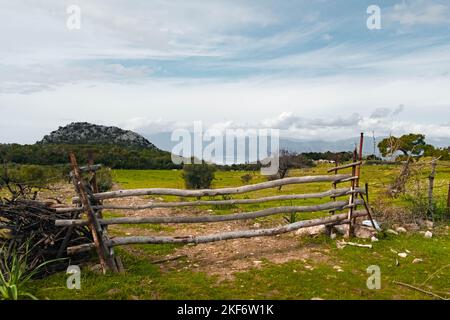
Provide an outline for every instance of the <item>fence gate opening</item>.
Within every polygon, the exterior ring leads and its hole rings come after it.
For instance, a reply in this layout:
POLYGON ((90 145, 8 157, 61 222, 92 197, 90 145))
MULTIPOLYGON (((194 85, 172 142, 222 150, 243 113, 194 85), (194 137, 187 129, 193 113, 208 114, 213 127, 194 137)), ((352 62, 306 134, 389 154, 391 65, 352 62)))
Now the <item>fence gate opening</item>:
POLYGON ((353 236, 356 218, 368 215, 375 229, 368 202, 368 184, 362 189, 359 184, 362 161, 362 148, 363 138, 362 133, 358 151, 355 147, 352 163, 336 166, 328 170, 329 175, 322 175, 291 177, 260 183, 228 188, 192 190, 165 188, 156 188, 136 189, 99 192, 96 182, 96 172, 102 165, 94 165, 91 154, 88 166, 79 167, 74 154, 69 154, 72 170, 70 174, 78 196, 73 198, 74 207, 58 208, 57 212, 78 212, 86 214, 87 219, 57 220, 55 225, 63 227, 86 225, 90 228, 95 242, 66 248, 69 255, 96 249, 103 271, 120 272, 125 271, 120 258, 114 255, 114 246, 137 244, 160 244, 177 243, 186 244, 191 243, 198 244, 233 239, 278 235, 311 226, 324 225, 329 234, 333 225, 348 224, 348 236, 353 236), (211 223, 238 220, 246 220, 286 213, 318 212, 327 210, 331 216, 316 219, 299 221, 276 227, 251 230, 239 230, 206 235, 177 237, 167 236, 146 236, 108 237, 107 225, 128 224, 162 224, 211 223), (211 205, 255 204, 283 200, 310 199, 314 198, 330 198, 331 201, 315 205, 299 206, 286 206, 272 207, 256 211, 217 215, 216 214, 150 217, 123 217, 106 219, 102 217, 102 209, 127 210, 141 210, 157 208, 189 207, 211 205), (305 194, 288 194, 256 198, 213 200, 200 200, 203 196, 238 195, 254 191, 278 187, 286 185, 319 183, 322 182, 331 182, 331 189, 321 192, 305 194), (103 200, 108 199, 140 196, 165 195, 198 198, 192 201, 174 201, 151 203, 143 205, 119 205, 103 204, 103 200), (345 169, 351 170, 350 174, 339 174, 338 172, 345 169), (88 182, 82 175, 83 171, 89 173, 88 182), (349 183, 348 187, 337 187, 344 183, 349 183), (348 211, 343 213, 335 213, 344 210, 348 211), (358 210, 359 205, 363 210, 358 210), (338 200, 343 197, 347 199, 338 200))

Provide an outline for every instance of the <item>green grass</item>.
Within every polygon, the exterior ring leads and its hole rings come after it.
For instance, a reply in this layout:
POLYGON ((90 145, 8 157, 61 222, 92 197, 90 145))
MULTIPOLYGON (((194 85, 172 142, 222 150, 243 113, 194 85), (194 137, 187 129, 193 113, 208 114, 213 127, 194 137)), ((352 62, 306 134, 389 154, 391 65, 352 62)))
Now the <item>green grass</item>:
MULTIPOLYGON (((432 297, 392 283, 395 280, 411 284, 444 296, 450 292, 450 268, 442 268, 450 263, 450 238, 444 224, 431 239, 426 239, 419 233, 385 237, 376 242, 373 249, 360 248, 348 246, 341 250, 337 249, 335 241, 322 236, 314 238, 298 238, 299 247, 310 246, 327 257, 326 261, 320 262, 312 260, 305 261, 297 260, 278 265, 264 259, 261 268, 238 273, 233 280, 220 281, 217 277, 189 270, 187 261, 177 260, 177 269, 162 269, 151 261, 174 253, 179 246, 171 245, 141 245, 117 248, 116 252, 121 256, 127 271, 126 275, 99 275, 89 270, 88 266, 82 267, 82 289, 78 291, 65 289, 66 274, 60 273, 46 279, 33 281, 29 291, 42 299, 210 299, 309 299, 316 297, 327 299, 428 299, 432 297), (365 286, 368 275, 365 270, 371 265, 378 265, 381 269, 382 289, 370 290, 365 286), (407 250, 411 252, 406 259, 398 257, 391 249, 400 252, 407 250), (345 272, 338 272, 332 268, 338 264, 345 272), (423 259, 421 263, 411 263, 414 258, 423 259), (441 268, 443 269, 428 280, 429 276, 441 268), (306 269, 304 265, 312 265, 313 270, 306 269)), ((184 188, 181 170, 113 170, 114 181, 126 189, 151 187, 184 188)), ((371 201, 384 197, 385 186, 391 182, 399 170, 397 165, 363 166, 361 183, 369 182, 371 201)), ((326 202, 330 199, 311 199, 313 200, 279 201, 254 205, 240 205, 230 208, 212 208, 215 214, 225 214, 237 211, 252 211, 280 205, 305 205, 326 202)), ((239 177, 248 172, 216 172, 215 188, 244 185, 239 177)), ((330 183, 284 186, 280 194, 306 193, 330 190, 330 183)), ((435 193, 436 197, 444 197, 450 176, 450 167, 438 167, 435 193)), ((326 174, 326 165, 310 169, 291 171, 290 176, 326 174)), ((261 197, 279 194, 276 189, 256 191, 246 195, 237 195, 232 198, 261 197)), ((158 232, 173 231, 176 226, 158 225, 132 226, 158 232)), ((111 231, 113 235, 123 235, 128 226, 114 226, 111 231)), ((308 219, 324 213, 300 213, 298 219, 308 219)), ((393 206, 407 206, 404 198, 390 200, 393 206)), ((266 182, 266 178, 256 173, 250 183, 266 182)), ((116 212, 105 212, 106 217, 121 216, 116 212)), ((162 197, 162 201, 179 200, 179 197, 162 197)), ((426 181, 428 171, 428 167, 422 174, 422 179, 426 181)), ((280 217, 272 217, 259 220, 276 219, 280 222, 280 217)))
POLYGON ((315 250, 323 251, 328 250, 328 263, 317 263, 313 261, 293 261, 279 265, 264 260, 262 269, 252 269, 246 272, 237 273, 234 280, 220 281, 216 278, 200 272, 194 272, 183 269, 179 270, 161 271, 159 266, 150 263, 153 252, 145 252, 148 256, 136 256, 129 253, 125 247, 117 251, 127 268, 127 275, 99 275, 82 267, 82 290, 70 290, 65 288, 66 276, 62 273, 55 275, 43 280, 34 281, 29 290, 42 299, 129 299, 133 298, 146 299, 309 299, 316 297, 327 299, 428 299, 432 297, 394 284, 394 280, 408 283, 442 295, 450 290, 450 268, 443 269, 423 285, 427 278, 440 268, 450 263, 448 252, 450 248, 450 239, 448 235, 426 240, 419 234, 412 235, 390 236, 375 243, 373 249, 346 247, 341 250, 337 249, 334 242, 324 237, 299 239, 299 245, 314 245, 315 250), (366 281, 369 274, 365 271, 369 265, 378 265, 381 270, 381 290, 371 290, 367 288, 366 281), (401 259, 389 249, 400 252, 406 249, 411 252, 407 258, 401 259), (339 265, 345 272, 337 272, 332 266, 339 265), (424 262, 413 264, 413 258, 421 258, 424 262), (313 266, 313 270, 306 269, 305 265, 313 266), (395 264, 396 258, 400 261, 400 265, 395 264))

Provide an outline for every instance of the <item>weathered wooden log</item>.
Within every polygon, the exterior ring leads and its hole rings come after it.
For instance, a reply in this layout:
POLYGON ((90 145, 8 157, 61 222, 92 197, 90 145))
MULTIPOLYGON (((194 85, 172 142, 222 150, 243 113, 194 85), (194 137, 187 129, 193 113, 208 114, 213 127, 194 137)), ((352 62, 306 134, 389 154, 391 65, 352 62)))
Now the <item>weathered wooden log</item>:
MULTIPOLYGON (((93 195, 96 200, 100 200, 114 198, 118 198, 134 196, 157 195, 168 195, 186 197, 191 197, 214 196, 222 195, 239 194, 286 185, 319 182, 335 182, 346 179, 351 178, 351 175, 347 174, 340 174, 338 175, 322 175, 314 176, 294 177, 265 182, 246 186, 217 189, 186 190, 182 189, 160 188, 135 189, 114 191, 99 193, 93 195)), ((73 203, 79 203, 79 197, 73 197, 73 203)))
POLYGON ((102 168, 102 165, 100 164, 88 164, 90 165, 84 166, 79 167, 80 172, 83 172, 96 171, 102 168))
POLYGON ((92 233, 95 246, 103 271, 110 270, 114 272, 118 271, 115 263, 114 258, 110 253, 109 249, 105 241, 107 238, 103 234, 103 230, 101 225, 98 220, 94 211, 91 207, 87 192, 85 183, 81 176, 75 155, 72 152, 68 155, 72 166, 73 179, 73 183, 78 194, 81 199, 81 203, 86 211, 88 217, 87 222, 88 223, 92 233))
MULTIPOLYGON (((105 219, 100 219, 98 220, 101 225, 124 224, 150 224, 173 223, 189 223, 212 222, 218 222, 253 219, 277 214, 284 213, 309 212, 332 210, 341 210, 358 205, 363 204, 362 200, 358 200, 353 204, 349 204, 348 201, 335 201, 317 205, 305 206, 289 206, 275 207, 252 212, 239 213, 223 215, 184 216, 154 217, 125 217, 105 219)), ((56 220, 55 225, 58 226, 84 225, 88 224, 86 220, 56 220)))
MULTIPOLYGON (((195 244, 242 238, 247 238, 263 236, 270 236, 290 232, 302 228, 325 224, 335 223, 344 220, 348 220, 347 214, 341 214, 325 218, 316 219, 296 222, 279 227, 266 229, 250 230, 241 230, 201 236, 173 237, 143 236, 121 237, 110 239, 108 244, 111 246, 134 244, 154 244, 177 243, 195 243, 195 244)), ((358 216, 363 216, 367 215, 367 211, 355 211, 353 217, 358 216)))
POLYGON ((335 184, 339 184, 341 183, 354 181, 360 178, 357 176, 351 176, 348 178, 346 178, 336 181, 335 184))
POLYGON ((334 167, 327 170, 327 172, 335 172, 339 170, 348 168, 358 166, 362 164, 362 161, 356 161, 358 162, 353 162, 348 164, 334 167))
POLYGON ((95 244, 93 243, 86 243, 88 244, 83 244, 75 246, 68 247, 67 250, 67 255, 73 255, 81 253, 90 251, 95 249, 95 244))
MULTIPOLYGON (((110 210, 141 210, 157 208, 177 207, 209 205, 225 205, 248 204, 253 204, 266 202, 288 200, 307 199, 329 197, 335 198, 338 197, 348 195, 353 192, 364 193, 365 189, 361 188, 352 191, 350 188, 342 188, 340 189, 334 189, 318 193, 285 195, 265 197, 262 198, 248 199, 212 200, 187 201, 179 202, 164 202, 150 203, 143 205, 130 206, 112 205, 91 206, 95 210, 103 209, 110 210)), ((57 213, 77 212, 85 210, 81 207, 72 207, 68 208, 56 208, 57 213)))
MULTIPOLYGON (((78 168, 78 169, 80 173, 87 172, 94 172, 102 168, 102 165, 100 164, 94 164, 90 165, 84 166, 78 168)), ((73 170, 69 172, 69 176, 72 177, 73 177, 74 173, 73 170)))
MULTIPOLYGON (((108 241, 108 246, 115 246, 137 244, 164 244, 177 243, 182 244, 193 243, 197 244, 242 238, 249 238, 263 236, 271 236, 294 231, 302 228, 326 224, 327 225, 344 224, 349 222, 346 213, 343 214, 335 215, 329 217, 310 220, 301 221, 278 227, 266 229, 250 230, 244 230, 229 232, 200 236, 170 237, 146 236, 121 237, 113 238, 108 241)), ((69 255, 94 249, 93 243, 70 247, 67 251, 69 255)), ((358 217, 367 216, 367 211, 353 211, 353 217, 358 217)))

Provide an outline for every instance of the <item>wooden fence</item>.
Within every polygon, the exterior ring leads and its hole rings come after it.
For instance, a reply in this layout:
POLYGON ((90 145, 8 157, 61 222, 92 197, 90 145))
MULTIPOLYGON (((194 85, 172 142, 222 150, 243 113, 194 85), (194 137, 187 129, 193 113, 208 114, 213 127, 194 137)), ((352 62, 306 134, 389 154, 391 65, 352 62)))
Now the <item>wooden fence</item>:
POLYGON ((56 225, 61 227, 70 228, 79 225, 89 225, 95 242, 67 248, 68 255, 88 250, 96 250, 101 264, 104 271, 121 272, 123 268, 120 258, 114 255, 114 247, 119 245, 142 244, 192 243, 196 244, 233 239, 276 235, 293 231, 310 226, 325 225, 327 232, 331 232, 331 226, 339 224, 349 224, 348 235, 352 235, 355 222, 357 217, 369 216, 372 221, 368 201, 368 185, 360 189, 359 182, 361 167, 362 135, 359 153, 355 149, 352 163, 331 168, 328 172, 334 174, 285 178, 283 179, 231 188, 192 190, 161 188, 138 189, 113 191, 99 193, 96 184, 95 172, 101 166, 93 164, 92 157, 88 166, 79 168, 74 154, 70 154, 72 169, 71 176, 78 196, 73 199, 74 207, 56 209, 60 212, 86 213, 87 219, 57 220, 56 225), (279 227, 251 230, 240 230, 206 235, 174 237, 168 236, 131 236, 109 238, 107 232, 107 226, 117 224, 152 224, 209 223, 260 218, 285 213, 317 212, 328 211, 332 215, 321 218, 290 223, 279 227), (106 219, 102 217, 102 210, 106 209, 139 210, 158 208, 189 207, 193 206, 251 204, 286 200, 309 199, 313 198, 330 198, 331 201, 316 205, 300 206, 280 206, 249 212, 242 212, 224 215, 214 215, 210 214, 156 217, 123 217, 106 219), (288 185, 316 183, 321 182, 332 182, 332 189, 317 193, 280 195, 250 199, 202 200, 198 200, 203 196, 235 195, 288 185), (103 200, 115 198, 142 196, 147 195, 167 195, 183 197, 194 197, 199 198, 192 201, 178 201, 151 203, 143 205, 119 205, 103 204, 103 200), (351 169, 351 174, 337 174, 343 169, 351 169), (90 177, 87 182, 82 176, 82 172, 89 172, 90 177), (344 188, 336 188, 340 184, 348 182, 351 186, 344 188), (343 210, 348 212, 339 214, 335 212, 343 210), (348 197, 344 200, 337 200, 342 197, 348 197), (362 210, 358 210, 358 206, 362 206, 362 210))

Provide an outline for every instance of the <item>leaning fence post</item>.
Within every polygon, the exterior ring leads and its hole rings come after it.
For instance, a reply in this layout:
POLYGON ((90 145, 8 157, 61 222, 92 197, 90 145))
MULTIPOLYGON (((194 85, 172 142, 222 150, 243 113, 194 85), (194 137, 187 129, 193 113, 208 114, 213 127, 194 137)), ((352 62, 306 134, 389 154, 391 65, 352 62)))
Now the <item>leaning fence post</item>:
POLYGON ((104 242, 109 239, 105 239, 104 236, 101 224, 99 223, 95 213, 91 206, 86 187, 86 185, 82 177, 74 154, 70 152, 69 156, 72 167, 72 176, 74 185, 83 206, 87 214, 88 224, 91 230, 96 250, 104 273, 108 270, 114 272, 118 272, 116 263, 107 244, 104 242))
POLYGON ((433 220, 434 210, 433 192, 434 186, 434 182, 436 170, 437 160, 435 157, 431 162, 431 171, 429 177, 428 199, 428 212, 430 215, 433 220))

